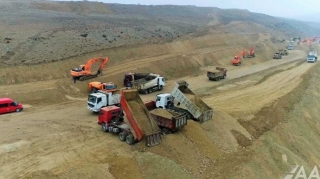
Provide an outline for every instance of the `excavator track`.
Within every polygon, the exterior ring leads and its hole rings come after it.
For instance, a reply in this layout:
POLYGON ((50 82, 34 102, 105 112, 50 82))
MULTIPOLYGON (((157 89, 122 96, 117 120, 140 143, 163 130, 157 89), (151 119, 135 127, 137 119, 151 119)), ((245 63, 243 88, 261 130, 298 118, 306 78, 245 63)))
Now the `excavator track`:
POLYGON ((98 77, 98 75, 90 75, 92 76, 87 76, 81 77, 80 76, 79 81, 84 81, 90 79, 92 79, 98 77))

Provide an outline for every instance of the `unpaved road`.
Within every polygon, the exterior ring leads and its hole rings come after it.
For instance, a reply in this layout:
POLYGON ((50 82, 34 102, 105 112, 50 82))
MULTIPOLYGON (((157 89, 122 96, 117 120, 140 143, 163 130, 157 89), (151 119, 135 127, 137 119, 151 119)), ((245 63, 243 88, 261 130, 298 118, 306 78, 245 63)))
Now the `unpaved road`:
MULTIPOLYGON (((42 170, 48 170, 57 175, 68 172, 84 164, 91 164, 97 168, 103 163, 105 170, 98 174, 96 171, 91 171, 91 177, 96 178, 102 178, 110 175, 107 163, 112 163, 114 161, 111 156, 126 156, 128 159, 123 162, 127 165, 130 164, 126 169, 116 168, 117 176, 121 176, 124 172, 133 174, 138 178, 142 178, 139 173, 138 166, 133 158, 132 149, 125 144, 119 141, 117 136, 102 133, 97 123, 97 116, 89 112, 86 108, 86 102, 75 100, 55 105, 43 106, 34 106, 33 110, 0 116, 0 129, 1 133, 0 146, 0 179, 14 178, 42 170)), ((252 112, 271 101, 276 99, 287 93, 295 87, 301 80, 301 76, 311 67, 316 64, 304 63, 289 70, 271 76, 263 82, 255 86, 249 86, 239 90, 228 90, 225 92, 206 97, 205 100, 209 105, 222 111, 231 111, 252 112)), ((281 60, 273 60, 260 64, 229 71, 227 80, 238 78, 250 74, 252 78, 260 71, 285 63, 289 63, 300 59, 304 56, 304 52, 295 51, 291 53, 295 58, 285 58, 281 60)), ((214 82, 208 81, 205 75, 193 78, 187 78, 191 88, 195 90, 216 85, 221 82, 214 82)), ((39 82, 41 88, 50 87, 50 82, 39 82)), ((32 84, 21 84, 31 90, 39 86, 32 84)), ((153 99, 155 94, 141 96, 144 100, 153 99)), ((165 91, 171 92, 170 84, 165 91)), ((8 90, 14 86, 5 86, 8 90)), ((78 175, 74 174, 70 177, 75 177, 78 175)), ((174 82, 170 81, 171 87, 174 82)))

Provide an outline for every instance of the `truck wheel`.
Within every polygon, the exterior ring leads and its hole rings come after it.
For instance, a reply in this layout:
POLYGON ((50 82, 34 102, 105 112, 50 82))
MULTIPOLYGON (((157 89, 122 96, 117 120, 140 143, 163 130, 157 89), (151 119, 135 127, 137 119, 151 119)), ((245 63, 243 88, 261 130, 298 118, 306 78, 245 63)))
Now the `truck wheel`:
POLYGON ((104 123, 102 123, 101 127, 102 125, 102 131, 104 132, 108 132, 108 128, 106 124, 104 123))
POLYGON ((19 108, 14 111, 19 112, 22 110, 19 108))
POLYGON ((134 144, 134 138, 132 134, 128 134, 130 135, 126 136, 126 143, 130 145, 134 144))
POLYGON ((119 133, 119 139, 122 141, 126 141, 127 133, 123 131, 124 132, 119 133))
POLYGON ((159 89, 159 91, 162 91, 163 87, 164 86, 160 86, 159 89))

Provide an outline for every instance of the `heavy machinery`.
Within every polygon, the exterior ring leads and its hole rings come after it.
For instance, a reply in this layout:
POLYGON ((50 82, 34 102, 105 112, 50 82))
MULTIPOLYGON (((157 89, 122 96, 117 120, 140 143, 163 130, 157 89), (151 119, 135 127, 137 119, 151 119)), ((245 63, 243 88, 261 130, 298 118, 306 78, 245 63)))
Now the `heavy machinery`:
POLYGON ((101 108, 108 106, 113 106, 111 105, 119 106, 120 104, 120 99, 121 95, 119 90, 111 91, 107 91, 99 90, 95 93, 92 93, 88 95, 87 106, 88 109, 94 112, 99 112, 101 108))
POLYGON ((247 53, 245 57, 247 58, 251 58, 255 57, 255 51, 254 47, 251 47, 251 48, 247 53))
POLYGON ((176 85, 171 94, 167 93, 161 93, 157 95, 156 96, 156 107, 158 108, 169 109, 179 113, 187 113, 187 117, 188 119, 192 119, 201 123, 212 119, 213 113, 213 109, 203 102, 200 97, 199 97, 195 94, 188 88, 189 84, 186 81, 182 80, 176 82, 176 85), (177 100, 178 102, 176 106, 175 107, 174 101, 177 100))
POLYGON ((216 67, 216 70, 218 71, 207 71, 207 76, 209 80, 213 80, 218 81, 221 79, 225 79, 225 78, 227 75, 227 70, 226 68, 216 67))
POLYGON ((98 77, 102 72, 102 71, 106 65, 108 61, 108 57, 104 58, 100 58, 102 57, 98 58, 94 58, 89 60, 88 61, 85 65, 80 65, 80 67, 78 68, 74 68, 70 70, 70 74, 73 78, 75 84, 76 80, 83 81, 94 78, 98 77), (94 63, 101 63, 100 67, 99 68, 95 74, 91 71, 91 68, 94 63))
POLYGON ((91 93, 95 93, 99 90, 110 91, 108 92, 113 92, 117 90, 117 85, 116 85, 112 82, 105 83, 101 82, 90 82, 88 85, 89 90, 91 93))
POLYGON ((145 137, 146 139, 146 145, 150 147, 157 145, 161 143, 161 131, 158 126, 141 99, 138 93, 138 89, 123 89, 121 92, 121 98, 120 103, 124 116, 121 120, 121 116, 120 107, 115 106, 102 108, 101 112, 99 116, 99 122, 102 126, 102 130, 106 132, 108 131, 119 134, 119 138, 123 141, 125 140, 130 145, 140 141, 145 137))
POLYGON ((242 61, 242 58, 245 58, 245 50, 242 51, 236 56, 231 60, 232 64, 237 66, 241 65, 242 61))
POLYGON ((279 52, 281 56, 285 56, 289 54, 288 53, 287 49, 279 49, 278 52, 279 52))
POLYGON ((307 58, 307 62, 310 63, 315 63, 317 60, 317 52, 315 51, 310 51, 308 54, 307 58))
POLYGON ((128 90, 122 90, 121 95, 121 107, 115 106, 111 106, 102 108, 98 118, 98 122, 102 127, 102 131, 106 132, 110 132, 118 134, 121 141, 126 141, 130 145, 131 145, 144 139, 146 139, 146 146, 151 147, 157 145, 161 143, 161 132, 159 128, 140 98, 136 89, 132 89, 128 90))
POLYGON ((157 124, 160 128, 162 132, 162 134, 166 134, 173 133, 181 129, 186 125, 187 125, 187 114, 185 113, 181 113, 175 112, 171 110, 161 108, 157 108, 156 106, 156 102, 152 100, 144 103, 146 107, 149 111, 151 115, 156 122, 157 124))
POLYGON ((150 92, 157 91, 161 91, 165 85, 165 78, 157 74, 151 73, 126 73, 124 79, 124 86, 126 87, 130 87, 138 89, 139 92, 145 94, 152 93, 150 92))
POLYGON ((273 59, 282 59, 282 55, 278 52, 276 52, 273 57, 273 59))

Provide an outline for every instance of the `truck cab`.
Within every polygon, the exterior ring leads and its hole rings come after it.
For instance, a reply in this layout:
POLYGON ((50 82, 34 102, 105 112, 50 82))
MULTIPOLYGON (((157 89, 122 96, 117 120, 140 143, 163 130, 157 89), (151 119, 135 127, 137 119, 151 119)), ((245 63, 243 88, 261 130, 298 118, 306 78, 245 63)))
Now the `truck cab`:
POLYGON ((100 90, 96 93, 93 93, 88 95, 87 106, 88 109, 94 112, 99 112, 102 107, 104 107, 114 105, 119 105, 120 103, 120 94, 113 94, 113 92, 105 92, 100 90))
POLYGON ((107 106, 109 107, 104 107, 100 110, 98 118, 98 124, 104 124, 102 123, 108 124, 112 122, 123 122, 123 114, 121 108, 117 106, 107 106))
POLYGON ((167 109, 167 106, 170 105, 174 104, 174 98, 171 94, 167 93, 159 93, 161 94, 157 94, 156 97, 156 107, 159 108, 167 109))

